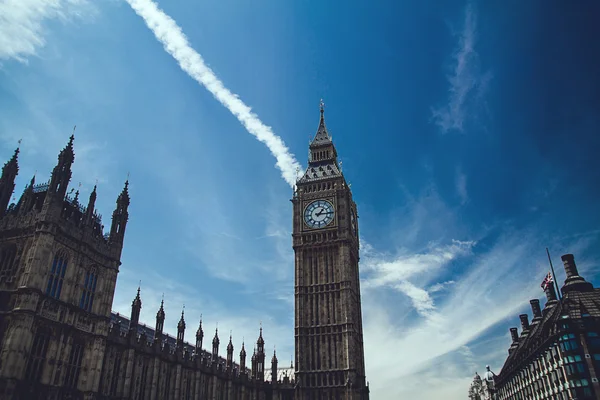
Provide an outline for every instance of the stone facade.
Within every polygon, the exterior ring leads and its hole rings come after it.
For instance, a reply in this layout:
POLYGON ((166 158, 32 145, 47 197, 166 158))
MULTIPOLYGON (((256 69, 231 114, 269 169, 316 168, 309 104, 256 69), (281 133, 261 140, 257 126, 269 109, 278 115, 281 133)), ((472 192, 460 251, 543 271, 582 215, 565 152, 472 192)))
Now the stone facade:
POLYGON ((293 377, 286 375, 279 380, 277 357, 273 355, 270 366, 266 366, 262 328, 257 341, 257 350, 250 362, 251 368, 247 368, 244 345, 240 353, 241 366, 233 363, 233 344, 230 338, 225 359, 219 356, 219 339, 216 332, 210 353, 202 349, 203 332, 201 326, 196 333, 196 345, 184 342, 185 324, 183 313, 179 323, 177 339, 163 333, 165 314, 161 303, 154 330, 138 323, 142 305, 139 291, 132 304, 131 318, 127 319, 110 312, 112 304, 128 217, 129 195, 127 181, 117 200, 109 232, 105 236, 101 218, 95 211, 96 188, 92 191, 86 207, 79 203, 79 192, 67 193, 74 158, 73 135, 60 153, 49 182, 36 185, 34 177, 16 204, 9 204, 18 170, 18 150, 3 168, 0 187, 0 399, 135 399, 290 400, 294 398, 293 377), (275 381, 265 382, 265 368, 270 368, 275 381))
POLYGON ((548 278, 543 284, 547 300, 545 306, 542 310, 538 299, 531 300, 532 317, 531 324, 527 314, 520 314, 521 334, 516 327, 510 329, 512 343, 508 351, 509 354, 499 375, 494 377, 494 398, 500 400, 539 399, 555 399, 559 400, 576 399, 600 399, 600 385, 598 381, 600 377, 600 289, 594 287, 579 275, 573 255, 567 254, 561 257, 564 264, 566 279, 561 291, 563 297, 557 298, 553 280, 548 278))
POLYGON ((476 371, 472 384, 471 384, 469 388, 468 395, 469 400, 495 400, 495 395, 494 382, 495 376, 490 370, 488 365, 483 380, 476 371))
POLYGON ((365 377, 365 371, 359 274, 359 245, 357 209, 337 159, 337 152, 325 125, 323 105, 321 111, 319 127, 309 149, 309 165, 304 175, 298 180, 293 199, 293 245, 295 253, 295 326, 296 376, 300 399, 365 400, 369 398, 369 391, 365 377))
POLYGON ((369 396, 365 373, 358 263, 359 253, 357 210, 337 160, 337 153, 326 130, 322 110, 318 132, 310 147, 311 155, 307 172, 298 182, 293 200, 293 244, 296 256, 295 319, 296 367, 279 368, 275 353, 267 366, 262 327, 247 368, 245 344, 241 345, 240 364, 233 363, 234 347, 230 336, 224 358, 219 355, 220 340, 217 331, 212 339, 211 351, 203 350, 204 333, 200 322, 193 345, 185 342, 186 323, 182 311, 176 339, 163 332, 165 316, 162 302, 158 309, 154 329, 141 324, 139 318, 142 305, 140 289, 134 298, 129 319, 111 312, 126 227, 130 200, 127 181, 117 200, 109 232, 105 235, 101 217, 95 210, 96 186, 84 207, 80 202, 78 192, 67 192, 74 160, 73 135, 61 153, 48 183, 36 184, 34 177, 17 202, 9 205, 18 171, 18 150, 2 169, 0 187, 0 399, 94 399, 313 400, 367 400, 369 396), (308 218, 307 209, 312 203, 312 217, 308 218))

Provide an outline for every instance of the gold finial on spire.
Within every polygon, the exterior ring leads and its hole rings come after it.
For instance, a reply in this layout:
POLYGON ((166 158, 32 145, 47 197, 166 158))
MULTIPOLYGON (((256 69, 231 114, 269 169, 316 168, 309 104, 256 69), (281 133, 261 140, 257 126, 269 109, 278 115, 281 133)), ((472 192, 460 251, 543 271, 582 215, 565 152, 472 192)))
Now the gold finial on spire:
POLYGON ((18 140, 18 145, 20 146, 22 142, 22 138, 18 140))
POLYGON ((323 113, 324 113, 325 104, 322 98, 320 100, 320 112, 323 113))

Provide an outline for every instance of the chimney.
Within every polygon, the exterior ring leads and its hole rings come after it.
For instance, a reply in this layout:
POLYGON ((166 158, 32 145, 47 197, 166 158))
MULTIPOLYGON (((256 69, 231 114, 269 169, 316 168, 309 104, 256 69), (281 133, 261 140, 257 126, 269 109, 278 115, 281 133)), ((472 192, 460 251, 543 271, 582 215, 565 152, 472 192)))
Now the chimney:
POLYGON ((572 254, 566 254, 560 257, 563 262, 565 271, 567 277, 561 291, 564 294, 571 291, 577 291, 584 292, 593 290, 592 284, 588 282, 578 274, 578 271, 572 254))
POLYGON ((510 332, 513 344, 516 343, 518 343, 519 339, 518 333, 518 329, 515 327, 511 328, 510 327, 510 332))
POLYGON ((541 321, 542 315, 540 305, 540 301, 537 299, 533 299, 529 301, 531 306, 533 316, 532 323, 533 324, 537 323, 540 319, 541 321))
POLYGON ((510 346, 508 351, 510 355, 518 346, 519 342, 518 329, 515 327, 512 328, 510 328, 510 332, 512 340, 512 342, 510 346))
POLYGON ((556 295, 556 293, 554 287, 554 282, 549 282, 544 290, 546 295, 547 300, 544 308, 544 312, 545 312, 557 304, 558 302, 556 295))
POLYGON ((521 336, 523 336, 528 335, 529 331, 529 326, 528 315, 526 314, 521 314, 519 316, 521 323, 522 329, 521 336))

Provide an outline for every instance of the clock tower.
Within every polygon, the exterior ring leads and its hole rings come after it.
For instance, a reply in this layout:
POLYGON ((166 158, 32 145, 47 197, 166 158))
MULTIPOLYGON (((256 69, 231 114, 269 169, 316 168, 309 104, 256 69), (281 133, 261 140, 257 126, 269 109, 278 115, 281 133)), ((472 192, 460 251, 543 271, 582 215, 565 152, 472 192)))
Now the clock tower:
POLYGON ((324 106, 321 101, 319 127, 309 147, 308 168, 297 184, 293 200, 293 246, 295 253, 295 345, 297 393, 296 399, 341 400, 368 400, 370 390, 366 387, 359 272, 359 248, 357 210, 337 159, 337 152, 325 125, 324 106))

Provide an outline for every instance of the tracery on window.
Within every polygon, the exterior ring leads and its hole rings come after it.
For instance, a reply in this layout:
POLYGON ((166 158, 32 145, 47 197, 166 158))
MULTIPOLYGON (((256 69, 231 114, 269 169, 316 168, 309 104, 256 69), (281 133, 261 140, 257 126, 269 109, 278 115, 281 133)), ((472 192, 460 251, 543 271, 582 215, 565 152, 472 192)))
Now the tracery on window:
POLYGON ((90 313, 92 310, 95 293, 97 282, 97 273, 95 269, 85 271, 83 287, 79 307, 90 313))
POLYGON ((30 381, 39 382, 43 371, 50 333, 46 328, 38 328, 35 334, 29 357, 28 364, 27 363, 25 378, 30 381))
POLYGON ((16 246, 11 244, 5 247, 0 250, 0 279, 10 277, 14 275, 14 271, 16 252, 16 246))
POLYGON ((83 341, 75 339, 73 343, 69 357, 65 378, 65 386, 71 388, 77 388, 77 385, 82 362, 83 354, 85 345, 83 341))
POLYGON ((55 256, 52 263, 47 286, 46 290, 46 294, 59 300, 61 293, 63 282, 65 275, 68 262, 68 257, 65 252, 61 250, 55 256))

